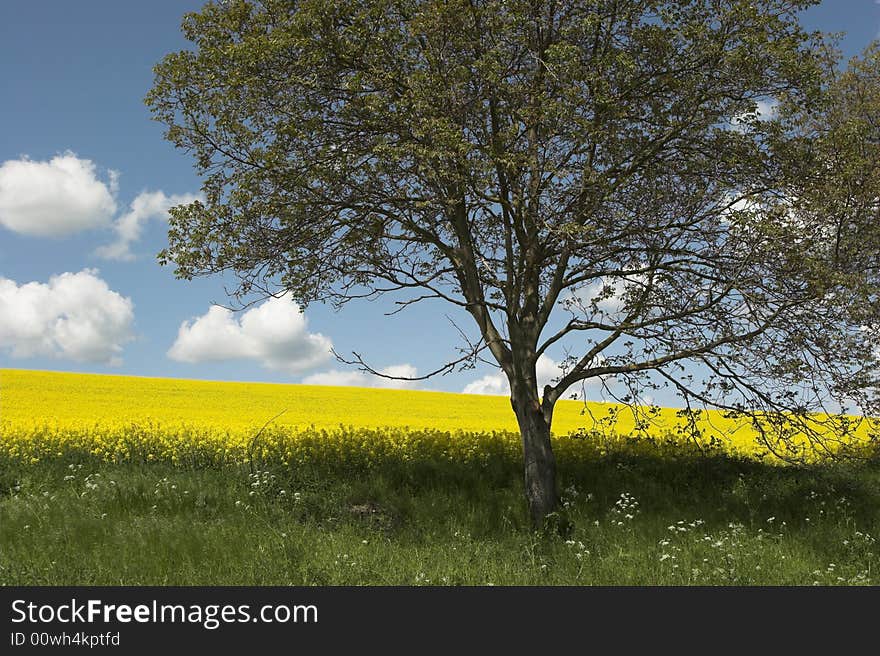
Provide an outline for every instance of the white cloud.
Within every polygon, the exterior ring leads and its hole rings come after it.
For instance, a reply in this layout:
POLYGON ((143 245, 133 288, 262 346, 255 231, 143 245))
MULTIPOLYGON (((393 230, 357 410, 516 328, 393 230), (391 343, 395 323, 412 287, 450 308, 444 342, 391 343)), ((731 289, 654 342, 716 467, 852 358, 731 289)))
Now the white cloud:
POLYGON ((723 198, 723 202, 719 206, 721 210, 718 215, 722 224, 729 225, 737 214, 748 213, 747 216, 756 215, 762 211, 762 206, 756 199, 748 197, 740 197, 734 200, 734 196, 728 194, 723 198))
POLYGON ((184 194, 167 196, 163 191, 141 192, 131 203, 128 211, 117 219, 113 226, 117 238, 113 243, 99 247, 95 252, 98 256, 106 259, 130 261, 134 259, 134 255, 130 249, 133 242, 137 241, 140 237, 145 223, 152 219, 160 221, 166 221, 169 208, 176 205, 191 203, 201 197, 195 194, 184 194))
MULTIPOLYGON (((508 379, 501 370, 473 381, 464 387, 463 394, 510 395, 508 379)), ((553 383, 564 374, 561 365, 548 356, 542 354, 538 359, 536 366, 537 382, 539 393, 545 385, 553 383)))
POLYGON ((98 362, 116 365, 121 363, 122 345, 132 339, 133 307, 131 300, 109 289, 107 283, 97 276, 98 271, 86 269, 77 273, 66 273, 50 278, 48 283, 31 282, 19 285, 14 281, 0 276, 0 349, 8 350, 13 357, 20 358, 39 356, 61 357, 83 362, 98 362))
POLYGON ((108 170, 106 182, 99 178, 96 165, 90 160, 80 158, 74 153, 68 151, 47 161, 34 161, 25 157, 0 163, 0 226, 20 234, 42 237, 61 237, 91 229, 112 227, 117 236, 113 242, 96 249, 96 255, 105 259, 132 260, 131 245, 138 240, 148 220, 166 221, 169 207, 192 202, 202 196, 194 194, 166 195, 163 191, 141 192, 131 203, 128 210, 111 223, 117 210, 118 172, 108 170))
POLYGON ((349 371, 331 370, 310 375, 304 378, 302 383, 308 385, 341 386, 345 386, 368 387, 370 382, 364 373, 356 370, 349 371))
MULTIPOLYGON (((397 380, 384 378, 359 371, 349 371, 331 370, 310 375, 303 379, 302 383, 308 385, 372 387, 396 389, 412 389, 417 386, 418 381, 397 380)), ((411 378, 418 375, 416 367, 407 363, 388 366, 378 371, 384 375, 411 378)))
POLYGON ((500 371, 495 373, 486 375, 466 385, 462 391, 465 394, 500 395, 509 395, 509 384, 504 373, 500 371))
POLYGON ((289 295, 272 298, 245 312, 238 318, 231 310, 213 305, 206 314, 181 324, 176 341, 168 351, 168 356, 173 360, 191 363, 245 359, 258 361, 265 367, 294 374, 314 368, 330 358, 331 340, 319 333, 308 333, 306 317, 289 295))
POLYGON ((116 209, 117 172, 109 171, 107 183, 98 178, 95 164, 90 160, 78 158, 74 153, 67 152, 48 161, 33 161, 26 158, 4 161, 0 167, 0 225, 17 233, 34 236, 62 236, 108 225, 116 209))
POLYGON ((648 278, 642 274, 636 274, 626 278, 616 277, 598 278, 578 288, 569 290, 562 301, 562 306, 573 312, 588 316, 594 315, 592 304, 595 300, 597 318, 623 318, 617 316, 624 308, 627 294, 637 293, 643 290, 648 278))
POLYGON ((743 113, 732 117, 730 124, 731 128, 738 132, 743 132, 747 131, 749 123, 756 120, 765 121, 773 120, 776 116, 779 103, 775 99, 765 100, 756 100, 756 107, 754 112, 743 113))
MULTIPOLYGON (((878 364, 880 364, 880 323, 870 325, 863 325, 859 326, 859 331, 862 333, 867 335, 867 339, 874 343, 873 355, 878 364)), ((878 4, 880 4, 880 0, 878 0, 878 4)))
POLYGON ((759 100, 757 103, 757 115, 760 120, 770 120, 776 116, 778 108, 778 101, 774 100, 759 100))

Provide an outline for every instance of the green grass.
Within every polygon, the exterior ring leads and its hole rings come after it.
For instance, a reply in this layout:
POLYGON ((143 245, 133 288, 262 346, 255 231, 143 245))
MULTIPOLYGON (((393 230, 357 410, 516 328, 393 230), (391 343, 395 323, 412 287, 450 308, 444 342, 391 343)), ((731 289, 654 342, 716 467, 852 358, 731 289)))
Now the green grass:
POLYGON ((264 465, 260 472, 247 467, 182 467, 164 463, 107 464, 76 454, 32 464, 0 459, 0 583, 8 585, 207 585, 564 584, 660 585, 695 584, 857 584, 878 582, 880 515, 880 466, 806 468, 776 467, 720 455, 680 454, 658 446, 656 454, 621 451, 588 462, 560 463, 560 481, 572 534, 542 536, 529 531, 520 478, 520 462, 497 458, 490 466, 441 462, 385 462, 380 466, 351 467, 341 463, 316 463, 294 470, 264 465))

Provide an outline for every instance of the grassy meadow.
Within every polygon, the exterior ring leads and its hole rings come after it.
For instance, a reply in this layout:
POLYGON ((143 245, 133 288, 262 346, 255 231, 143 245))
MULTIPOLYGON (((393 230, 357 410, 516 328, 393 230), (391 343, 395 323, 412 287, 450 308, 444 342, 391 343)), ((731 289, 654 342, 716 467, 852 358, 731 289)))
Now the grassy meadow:
POLYGON ((703 419, 719 439, 715 446, 699 445, 675 433, 675 410, 664 410, 659 422, 636 436, 623 413, 614 431, 590 432, 608 406, 563 402, 554 423, 564 513, 572 526, 569 535, 540 535, 530 532, 521 483, 521 455, 507 399, 427 392, 190 381, 0 370, 0 584, 276 584, 281 585, 688 584, 874 584, 880 548, 880 464, 871 462, 816 466, 783 466, 766 457, 747 430, 718 415, 703 419))

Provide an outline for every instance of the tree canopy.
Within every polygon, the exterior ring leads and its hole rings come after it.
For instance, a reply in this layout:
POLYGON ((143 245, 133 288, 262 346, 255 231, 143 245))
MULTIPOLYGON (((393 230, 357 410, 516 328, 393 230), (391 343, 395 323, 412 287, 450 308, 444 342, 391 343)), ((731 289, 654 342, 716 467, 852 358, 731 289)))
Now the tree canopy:
POLYGON ((511 400, 523 433, 527 494, 536 524, 556 507, 555 468, 549 436, 554 404, 576 383, 611 375, 633 388, 668 384, 688 402, 761 417, 760 426, 785 438, 797 431, 825 445, 816 412, 850 406, 876 413, 880 223, 880 89, 876 46, 841 74, 831 41, 803 30, 797 16, 813 0, 688 0, 469 0, 232 0, 210 4, 183 19, 183 32, 194 48, 169 55, 159 64, 147 101, 172 143, 193 154, 207 200, 173 208, 168 248, 159 255, 182 279, 232 270, 241 280, 237 294, 290 292, 302 306, 397 293, 403 304, 439 298, 468 312, 476 332, 459 363, 491 356, 510 381, 511 400), (535 368, 542 353, 565 347, 564 374, 539 391, 535 368))

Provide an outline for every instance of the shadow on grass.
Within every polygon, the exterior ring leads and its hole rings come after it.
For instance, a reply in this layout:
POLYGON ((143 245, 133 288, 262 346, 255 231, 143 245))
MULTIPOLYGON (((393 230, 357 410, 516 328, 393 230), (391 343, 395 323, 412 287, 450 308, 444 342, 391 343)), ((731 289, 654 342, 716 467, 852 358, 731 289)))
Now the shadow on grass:
MULTIPOLYGON (((245 502, 261 503, 291 514, 303 522, 349 522, 391 534, 432 532, 445 525, 464 524, 476 535, 530 531, 523 492, 521 459, 508 454, 462 462, 439 458, 417 460, 387 456, 369 465, 318 459, 291 467, 268 461, 246 465, 178 466, 163 462, 104 463, 86 454, 72 453, 31 464, 0 458, 0 497, 10 495, 28 478, 32 487, 61 487, 73 472, 100 472, 129 483, 115 492, 129 504, 142 497, 145 501, 156 495, 155 481, 180 476, 190 479, 189 487, 204 489, 193 497, 201 502, 201 512, 222 516, 224 495, 245 502), (212 480, 222 471, 222 490, 211 489, 219 484, 212 480)), ((643 444, 635 451, 625 446, 604 455, 584 453, 572 458, 559 455, 558 480, 565 513, 578 525, 613 520, 622 495, 633 500, 642 524, 661 526, 671 522, 699 520, 708 527, 740 523, 753 526, 783 522, 792 527, 804 527, 815 517, 835 514, 857 526, 874 526, 880 518, 880 463, 803 466, 778 466, 717 452, 709 454, 669 444, 643 444)))
POLYGON ((73 452, 34 463, 0 458, 0 520, 6 529, 0 536, 0 581, 56 584, 76 582, 294 584, 413 583, 428 570, 432 581, 481 584, 488 580, 518 584, 789 584, 870 582, 873 565, 880 560, 874 536, 880 536, 880 465, 780 467, 718 453, 707 455, 657 445, 570 457, 560 448, 559 485, 565 513, 574 528, 570 537, 537 536, 530 531, 523 492, 521 460, 511 453, 459 462, 448 458, 383 458, 368 464, 318 458, 292 467, 266 461, 249 465, 181 466, 166 462, 105 463, 87 454, 73 452))
MULTIPOLYGON (((737 523, 770 530, 783 523, 793 529, 810 529, 810 522, 836 515, 841 522, 872 528, 880 522, 880 464, 870 463, 803 466, 780 466, 717 452, 709 454, 659 444, 635 453, 621 450, 600 456, 558 459, 558 481, 565 512, 577 525, 613 520, 622 494, 636 501, 642 525, 662 528, 679 520, 699 520, 709 529, 737 523)), ((312 519, 339 512, 339 501, 348 512, 341 513, 353 522, 379 526, 391 532, 434 531, 440 525, 465 523, 474 534, 487 536, 530 530, 524 497, 521 459, 499 456, 485 461, 453 462, 442 460, 417 461, 389 458, 371 467, 351 467, 341 463, 313 463, 297 469, 270 467, 277 477, 288 485, 318 491, 328 503, 315 505, 312 519)))

